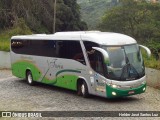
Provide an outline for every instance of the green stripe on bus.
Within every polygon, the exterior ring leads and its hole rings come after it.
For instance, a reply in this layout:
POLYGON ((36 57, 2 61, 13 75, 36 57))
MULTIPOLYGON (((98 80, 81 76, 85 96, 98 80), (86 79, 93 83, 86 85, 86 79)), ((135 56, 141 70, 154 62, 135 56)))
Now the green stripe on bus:
POLYGON ((65 72, 70 72, 81 73, 81 71, 69 69, 65 69, 65 70, 58 71, 56 74, 56 76, 57 76, 62 73, 65 72))
POLYGON ((28 69, 32 72, 33 78, 34 80, 38 80, 41 76, 41 72, 42 73, 40 69, 34 64, 30 61, 25 61, 27 60, 23 61, 18 61, 12 64, 12 71, 13 75, 14 75, 20 78, 26 78, 26 69, 28 69))
POLYGON ((108 98, 113 98, 117 97, 126 96, 134 95, 144 93, 146 89, 146 84, 142 84, 142 85, 136 88, 126 89, 128 90, 123 90, 116 88, 112 88, 112 87, 107 85, 106 88, 106 92, 107 90, 106 94, 108 98), (117 94, 115 96, 111 94, 113 93, 111 92, 115 92, 117 94))
MULTIPOLYGON (((50 79, 45 76, 41 82, 47 84, 56 86, 65 88, 73 90, 77 90, 77 84, 78 76, 69 74, 61 75, 63 76, 57 76, 60 74, 66 72, 80 73, 82 72, 77 70, 65 69, 67 70, 62 70, 57 72, 55 77, 56 77, 58 78, 54 78, 50 79)), ((41 71, 36 65, 29 61, 18 61, 13 64, 12 65, 12 69, 13 75, 14 75, 20 78, 26 78, 26 69, 29 68, 27 69, 31 70, 33 77, 34 80, 38 82, 38 81, 42 75, 42 72, 41 71)))

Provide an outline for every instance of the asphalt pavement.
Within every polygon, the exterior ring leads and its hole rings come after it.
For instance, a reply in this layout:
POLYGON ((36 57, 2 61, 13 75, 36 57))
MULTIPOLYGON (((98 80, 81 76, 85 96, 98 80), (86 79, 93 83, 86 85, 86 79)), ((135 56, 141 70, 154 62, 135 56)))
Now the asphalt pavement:
MULTIPOLYGON (((60 88, 42 84, 38 84, 35 86, 29 86, 26 82, 25 80, 20 79, 13 76, 12 75, 10 70, 0 70, 0 111, 160 111, 160 90, 155 89, 151 87, 147 87, 147 89, 145 93, 138 95, 134 95, 134 96, 115 99, 108 99, 100 97, 94 96, 89 97, 91 98, 84 98, 80 96, 79 96, 73 91, 60 88)), ((105 119, 107 118, 100 117, 98 118, 84 118, 87 119, 105 119)), ((131 117, 133 118, 124 118, 129 120, 134 119, 140 119, 136 117, 137 118, 131 117)), ((146 118, 142 117, 141 120, 151 119, 151 117, 146 118)), ((67 118, 70 119, 84 119, 82 118, 67 118)), ((156 117, 153 119, 160 119, 160 117, 156 117)), ((66 119, 62 117, 63 118, 54 118, 57 119, 66 119)), ((125 119, 123 118, 116 118, 117 119, 125 119)), ((45 118, 48 119, 54 119, 52 118, 45 118)), ((114 119, 114 118, 110 118, 110 119, 114 119)))

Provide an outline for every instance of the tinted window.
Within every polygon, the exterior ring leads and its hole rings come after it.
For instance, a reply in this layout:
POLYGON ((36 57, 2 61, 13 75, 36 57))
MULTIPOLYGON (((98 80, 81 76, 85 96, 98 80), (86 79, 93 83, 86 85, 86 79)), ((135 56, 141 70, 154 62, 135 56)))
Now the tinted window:
POLYGON ((59 52, 58 57, 63 58, 69 59, 73 59, 82 63, 83 64, 85 64, 85 61, 81 46, 79 41, 56 41, 58 42, 58 46, 57 48, 59 52))
POLYGON ((88 57, 90 64, 93 70, 97 72, 102 75, 104 75, 104 66, 103 57, 101 53, 91 48, 94 47, 99 47, 99 45, 95 43, 86 41, 84 43, 88 57))
POLYGON ((56 53, 57 55, 56 50, 56 43, 55 41, 47 40, 49 41, 45 40, 12 40, 11 45, 12 51, 18 54, 25 54, 30 55, 45 56, 50 57, 57 56, 56 53))
POLYGON ((85 64, 84 56, 82 51, 81 46, 79 41, 63 41, 45 40, 13 40, 12 39, 11 44, 12 51, 18 54, 35 55, 39 56, 54 57, 70 59, 73 59, 82 63, 83 64, 85 64))

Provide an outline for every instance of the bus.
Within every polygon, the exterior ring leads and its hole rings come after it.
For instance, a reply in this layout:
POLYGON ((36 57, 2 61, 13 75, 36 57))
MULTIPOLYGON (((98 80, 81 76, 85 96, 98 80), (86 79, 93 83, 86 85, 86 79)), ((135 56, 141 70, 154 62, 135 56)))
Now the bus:
POLYGON ((58 32, 54 34, 47 35, 45 34, 14 36, 11 39, 11 66, 13 75, 19 78, 26 79, 29 85, 33 85, 38 82, 77 91, 77 94, 84 97, 88 97, 89 94, 109 98, 113 98, 134 95, 144 93, 146 90, 146 79, 144 62, 142 56, 141 52, 141 48, 145 50, 149 57, 151 55, 151 51, 146 47, 137 43, 135 39, 126 35, 118 33, 105 32, 95 31, 80 31, 76 32, 58 32))

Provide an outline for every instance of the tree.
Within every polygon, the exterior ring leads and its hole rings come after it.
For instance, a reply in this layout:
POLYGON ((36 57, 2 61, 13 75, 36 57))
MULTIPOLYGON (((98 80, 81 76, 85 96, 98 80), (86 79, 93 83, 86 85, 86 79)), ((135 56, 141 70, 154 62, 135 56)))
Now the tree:
POLYGON ((111 9, 111 10, 106 12, 102 19, 101 23, 99 24, 99 28, 103 31, 108 31, 121 33, 126 34, 135 38, 141 43, 146 44, 152 51, 157 56, 159 50, 160 52, 160 39, 159 41, 160 35, 160 4, 157 4, 149 3, 144 0, 134 1, 136 0, 121 0, 120 5, 111 9))
POLYGON ((57 31, 69 31, 73 30, 77 31, 82 30, 87 30, 87 26, 85 22, 81 21, 79 7, 76 1, 77 0, 62 0, 64 1, 63 5, 59 5, 57 16, 59 18, 59 22, 62 23, 58 25, 61 26, 58 28, 61 28, 57 31))
POLYGON ((159 24, 160 25, 158 21, 159 15, 157 12, 160 8, 160 5, 158 4, 154 4, 148 3, 144 0, 138 1, 138 2, 134 0, 121 0, 121 4, 119 6, 115 7, 109 11, 106 12, 102 19, 102 21, 100 25, 99 26, 101 30, 106 31, 110 31, 122 33, 127 34, 135 38, 141 42, 145 42, 150 40, 158 35, 159 34, 155 35, 155 31, 157 34, 157 32, 159 33, 160 28, 159 24))
MULTIPOLYGON (((17 22, 19 18, 23 18, 25 21, 25 22, 33 32, 38 33, 51 33, 53 32, 53 28, 54 8, 54 0, 1 0, 0 3, 0 7, 5 8, 3 9, 8 9, 11 11, 10 14, 5 12, 5 13, 8 17, 10 15, 15 19, 13 19, 15 24, 19 23, 17 22)), ((75 0, 57 0, 57 4, 56 24, 56 31, 68 31, 81 30, 85 30, 87 29, 87 25, 82 21, 81 22, 80 16, 79 7, 75 0)), ((5 22, 5 25, 2 21, 0 24, 0 27, 9 27, 10 20, 9 19, 4 17, 4 12, 3 15, 0 11, 0 20, 5 22)))

